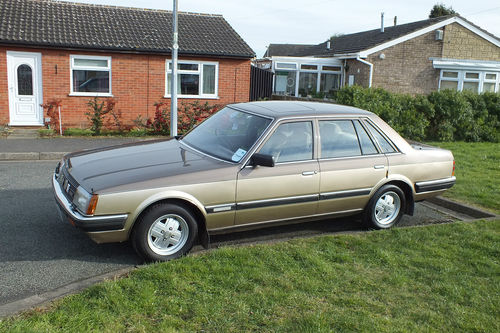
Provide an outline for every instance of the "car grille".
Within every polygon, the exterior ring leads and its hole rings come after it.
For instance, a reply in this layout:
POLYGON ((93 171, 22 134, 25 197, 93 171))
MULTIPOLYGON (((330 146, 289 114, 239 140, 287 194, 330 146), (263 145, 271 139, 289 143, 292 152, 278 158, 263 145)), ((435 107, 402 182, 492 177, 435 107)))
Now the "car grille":
POLYGON ((68 173, 66 167, 61 169, 57 179, 59 184, 60 184, 61 188, 70 201, 72 201, 74 197, 78 184, 68 173))

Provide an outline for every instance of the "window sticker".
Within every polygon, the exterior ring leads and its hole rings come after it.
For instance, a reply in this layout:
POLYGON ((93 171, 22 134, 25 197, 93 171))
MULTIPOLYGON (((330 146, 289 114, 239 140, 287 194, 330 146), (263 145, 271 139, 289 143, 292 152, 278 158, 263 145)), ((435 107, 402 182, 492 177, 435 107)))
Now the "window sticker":
POLYGON ((246 153, 247 151, 243 149, 239 148, 233 155, 232 157, 232 161, 237 162, 239 162, 246 153))

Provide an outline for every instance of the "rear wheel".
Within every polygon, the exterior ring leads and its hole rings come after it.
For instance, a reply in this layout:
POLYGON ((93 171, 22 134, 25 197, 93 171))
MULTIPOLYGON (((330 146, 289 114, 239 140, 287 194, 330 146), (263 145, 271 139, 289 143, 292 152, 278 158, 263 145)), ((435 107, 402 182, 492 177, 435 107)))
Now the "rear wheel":
POLYGON ((191 212, 187 209, 181 206, 173 204, 157 204, 148 209, 139 219, 133 231, 132 240, 135 250, 141 257, 147 261, 165 261, 177 258, 185 254, 192 248, 198 231, 196 220, 191 212))
POLYGON ((363 219, 364 223, 369 227, 377 229, 386 229, 392 227, 400 221, 404 213, 404 208, 406 204, 405 196, 402 190, 398 187, 394 185, 384 185, 376 192, 370 200, 365 211, 363 219))

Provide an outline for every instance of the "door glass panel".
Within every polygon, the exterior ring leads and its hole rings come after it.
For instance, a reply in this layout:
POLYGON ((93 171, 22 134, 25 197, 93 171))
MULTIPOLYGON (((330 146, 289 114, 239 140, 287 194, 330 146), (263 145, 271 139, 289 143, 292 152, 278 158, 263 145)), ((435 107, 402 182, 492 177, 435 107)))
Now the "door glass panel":
POLYGON ((352 156, 360 156, 361 154, 360 146, 358 140, 353 124, 350 120, 336 120, 334 121, 320 121, 319 125, 321 140, 321 158, 347 157, 352 156))
POLYGON ((17 69, 17 81, 18 95, 27 95, 32 96, 33 94, 33 80, 32 69, 29 65, 23 64, 24 65, 20 65, 17 69))
POLYGON ((309 160, 313 158, 312 129, 312 122, 295 122, 293 123, 287 123, 280 125, 264 145, 260 151, 260 153, 274 156, 275 162, 285 162, 309 160))
POLYGON ((354 122, 356 130, 360 143, 363 155, 376 154, 378 153, 377 149, 364 128, 361 126, 360 122, 356 120, 354 122))
POLYGON ((396 151, 385 137, 369 122, 365 122, 368 126, 370 130, 370 131, 376 140, 379 144, 381 148, 383 153, 389 153, 396 152, 396 151))

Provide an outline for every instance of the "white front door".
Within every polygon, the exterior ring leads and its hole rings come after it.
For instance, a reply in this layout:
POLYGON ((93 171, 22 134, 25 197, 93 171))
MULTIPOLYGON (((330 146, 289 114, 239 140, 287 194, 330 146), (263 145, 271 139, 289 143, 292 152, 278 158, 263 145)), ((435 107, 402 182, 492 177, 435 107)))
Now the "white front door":
POLYGON ((42 94, 41 59, 41 53, 21 52, 7 51, 8 82, 9 96, 9 108, 10 120, 9 125, 17 126, 38 126, 43 125, 43 109, 41 105, 43 102, 42 94))

